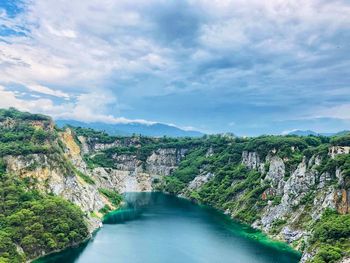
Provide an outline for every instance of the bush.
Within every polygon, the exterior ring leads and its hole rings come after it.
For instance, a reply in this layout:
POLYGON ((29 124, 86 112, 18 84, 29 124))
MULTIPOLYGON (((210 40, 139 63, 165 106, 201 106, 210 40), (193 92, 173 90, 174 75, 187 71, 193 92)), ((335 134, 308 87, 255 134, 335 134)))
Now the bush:
POLYGON ((103 188, 99 188, 99 192, 109 199, 112 204, 117 207, 119 206, 123 199, 121 195, 117 192, 107 189, 103 188))
POLYGON ((3 199, 0 205, 0 257, 3 261, 10 260, 9 262, 21 262, 41 255, 42 251, 49 252, 67 247, 83 241, 88 235, 88 229, 84 221, 84 215, 78 207, 59 197, 41 194, 37 191, 28 189, 24 182, 19 180, 12 176, 4 173, 0 178, 0 195, 3 199), (15 243, 19 245, 24 249, 24 255, 21 255, 16 249, 15 243))
POLYGON ((313 263, 334 263, 338 261, 342 256, 341 251, 342 253, 341 249, 330 245, 323 245, 319 250, 315 256, 313 263))

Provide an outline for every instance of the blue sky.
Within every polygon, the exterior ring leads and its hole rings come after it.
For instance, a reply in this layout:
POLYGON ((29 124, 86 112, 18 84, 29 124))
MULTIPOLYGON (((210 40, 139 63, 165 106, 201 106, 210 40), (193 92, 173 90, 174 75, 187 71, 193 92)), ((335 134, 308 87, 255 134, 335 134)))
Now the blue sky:
POLYGON ((322 132, 329 132, 350 129, 350 5, 348 1, 294 0, 176 0, 117 0, 100 1, 96 0, 72 1, 35 0, 25 1, 1 0, 0 6, 0 107, 16 107, 23 110, 48 114, 58 119, 74 119, 88 122, 99 121, 112 123, 136 121, 146 123, 161 122, 212 133, 231 132, 241 135, 278 134, 295 129, 310 129, 322 132))

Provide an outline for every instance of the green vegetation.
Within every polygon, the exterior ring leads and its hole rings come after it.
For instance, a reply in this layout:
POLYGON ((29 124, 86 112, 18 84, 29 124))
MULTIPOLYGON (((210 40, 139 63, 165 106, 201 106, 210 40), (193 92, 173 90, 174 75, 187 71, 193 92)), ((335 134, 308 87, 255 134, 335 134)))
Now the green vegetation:
POLYGON ((315 223, 314 232, 311 242, 312 245, 311 248, 318 248, 318 251, 314 259, 309 262, 316 263, 333 263, 335 262, 344 256, 350 256, 350 214, 340 215, 335 211, 330 209, 326 209, 319 221, 315 223))
POLYGON ((123 197, 117 192, 107 189, 103 188, 99 188, 99 192, 109 199, 112 204, 116 207, 119 207, 123 199, 123 197))
POLYGON ((0 178, 0 262, 23 262, 28 259, 37 257, 41 255, 41 251, 48 253, 57 250, 76 244, 87 238, 88 234, 88 229, 84 222, 84 216, 80 209, 74 205, 58 197, 42 194, 37 191, 32 189, 33 182, 20 180, 8 174, 3 173, 3 167, 0 178), (24 253, 20 253, 17 247, 22 247, 24 253))
POLYGON ((350 133, 348 134, 346 134, 341 136, 337 136, 331 139, 330 142, 332 145, 343 146, 350 146, 350 133))
POLYGON ((37 153, 52 153, 58 150, 51 143, 57 136, 55 132, 49 130, 50 118, 40 115, 35 115, 18 111, 14 109, 8 110, 0 110, 0 157, 7 155, 23 155, 37 153), (36 123, 40 123, 41 124, 35 127, 36 123))
MULTIPOLYGON (((113 147, 83 157, 90 169, 95 167, 118 168, 118 163, 115 157, 119 155, 133 155, 142 165, 146 165, 146 160, 154 151, 167 148, 175 149, 179 155, 183 148, 187 150, 186 155, 172 175, 154 183, 161 190, 174 194, 184 194, 197 201, 227 211, 240 221, 250 224, 260 218, 262 212, 268 203, 275 206, 281 203, 282 196, 274 190, 263 174, 257 169, 250 170, 241 163, 243 151, 256 152, 263 163, 268 155, 276 155, 283 159, 286 170, 284 181, 290 176, 304 158, 308 161, 316 155, 320 157, 321 164, 316 167, 319 174, 327 172, 333 177, 328 183, 336 188, 349 190, 350 186, 350 155, 338 155, 334 158, 329 158, 329 146, 350 146, 350 134, 332 137, 314 136, 301 137, 295 136, 262 136, 254 138, 239 138, 230 136, 212 135, 199 138, 153 138, 141 136, 124 137, 120 136, 111 136, 106 133, 84 128, 73 128, 76 142, 78 136, 85 136, 89 144, 93 145, 99 143, 109 144, 113 143, 113 147), (192 191, 187 189, 188 184, 198 175, 205 175, 209 173, 216 175, 200 187, 192 191), (339 186, 335 173, 340 167, 344 179, 339 186)), ((80 242, 89 236, 82 212, 75 206, 60 198, 38 192, 35 187, 36 182, 32 179, 20 179, 6 173, 6 166, 3 159, 6 155, 26 155, 35 153, 50 154, 50 160, 67 175, 77 175, 89 184, 94 185, 94 180, 77 169, 63 154, 65 149, 63 144, 58 138, 57 129, 53 127, 51 119, 45 116, 20 112, 14 109, 0 111, 0 262, 20 262, 40 255, 42 251, 52 252, 80 242)), ((307 248, 317 253, 312 263, 332 263, 345 256, 350 256, 350 215, 341 215, 334 211, 326 210, 319 221, 313 224, 310 211, 314 206, 313 202, 318 193, 317 187, 308 189, 299 203, 293 209, 303 209, 298 219, 292 223, 298 228, 314 230, 307 248)), ((111 202, 110 206, 106 204, 99 212, 105 214, 121 204, 122 198, 118 193, 101 187, 98 191, 111 202)), ((284 219, 277 219, 272 223, 271 234, 278 234, 288 221, 284 219)), ((41 164, 33 162, 26 169, 33 172, 41 164)), ((266 160, 265 171, 269 169, 270 164, 266 160)), ((96 213, 90 215, 97 217, 96 213)))

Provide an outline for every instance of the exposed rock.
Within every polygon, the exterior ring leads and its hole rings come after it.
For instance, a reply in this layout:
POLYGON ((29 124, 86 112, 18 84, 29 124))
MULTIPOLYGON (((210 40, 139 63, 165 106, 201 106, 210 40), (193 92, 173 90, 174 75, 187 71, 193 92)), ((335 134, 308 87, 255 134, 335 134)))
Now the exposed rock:
POLYGON ((258 169, 260 165, 260 160, 259 156, 257 152, 253 152, 243 151, 242 156, 242 163, 250 169, 258 169))
POLYGON ((214 152, 212 147, 210 146, 208 150, 205 155, 206 158, 213 156, 214 152))
POLYGON ((342 154, 349 154, 350 152, 350 146, 333 146, 332 147, 331 146, 329 150, 329 154, 334 160, 335 156, 342 154))
POLYGON ((65 156, 68 160, 72 162, 75 167, 79 170, 84 173, 87 173, 87 167, 81 156, 81 150, 79 146, 74 139, 72 129, 68 128, 63 132, 59 133, 59 136, 61 140, 64 144, 66 148, 65 149, 65 156))
POLYGON ((190 190, 194 190, 199 188, 205 183, 209 181, 214 175, 213 173, 208 172, 208 173, 197 176, 189 183, 188 188, 190 190))
POLYGON ((334 195, 334 199, 336 204, 336 207, 339 213, 344 214, 345 214, 350 212, 350 190, 342 189, 341 190, 337 190, 334 195))
POLYGON ((123 170, 109 169, 100 167, 96 168, 92 171, 93 177, 96 183, 100 187, 115 190, 121 193, 127 192, 153 191, 152 183, 153 179, 158 178, 158 175, 151 175, 147 173, 123 170))
POLYGON ((313 208, 311 215, 311 216, 313 220, 318 220, 321 216, 323 210, 327 208, 335 209, 336 208, 334 196, 335 192, 336 191, 332 188, 328 188, 330 189, 325 189, 321 191, 318 191, 313 203, 314 210, 313 208))
MULTIPOLYGON (((112 156, 114 163, 115 169, 99 167, 94 169, 89 173, 99 187, 116 190, 122 193, 125 192, 129 192, 152 191, 153 187, 154 181, 159 179, 163 176, 169 176, 174 171, 181 160, 185 155, 188 149, 164 148, 159 148, 151 153, 144 162, 138 159, 137 155, 123 154, 115 154, 112 156)), ((128 143, 136 143, 135 141, 127 142, 128 143)))
POLYGON ((129 171, 134 171, 136 174, 140 169, 142 172, 142 168, 141 165, 143 163, 139 160, 138 160, 136 155, 120 154, 114 154, 112 157, 116 166, 118 170, 129 171))
POLYGON ((317 188, 320 189, 324 188, 328 183, 332 181, 332 178, 329 172, 325 172, 321 174, 319 178, 319 182, 317 188))
POLYGON ((155 151, 153 151, 151 155, 147 158, 146 163, 146 170, 151 174, 165 175, 166 176, 170 175, 177 167, 177 166, 181 160, 185 155, 187 151, 187 149, 180 149, 180 150, 173 148, 166 148, 164 149, 159 149, 155 151))
POLYGON ((282 203, 285 205, 294 205, 292 206, 298 205, 303 196, 305 196, 310 188, 315 184, 315 173, 311 170, 307 170, 306 159, 304 158, 302 162, 298 166, 297 168, 286 182, 283 190, 284 194, 282 198, 282 203))
POLYGON ((96 151, 100 151, 115 147, 119 147, 122 146, 120 142, 118 140, 112 143, 97 143, 93 144, 93 150, 96 151))
POLYGON ((283 228, 282 233, 285 240, 289 243, 291 243, 297 240, 298 240, 303 237, 304 233, 304 231, 297 230, 293 230, 288 226, 287 226, 283 228))
POLYGON ((79 136, 77 137, 79 141, 81 144, 81 151, 83 155, 91 153, 89 152, 91 151, 86 139, 84 136, 79 136))
POLYGON ((7 156, 4 158, 7 164, 7 168, 8 172, 16 174, 24 179, 25 177, 34 178, 37 182, 37 186, 41 191, 50 193, 50 192, 60 196, 78 205, 83 211, 88 212, 97 211, 103 207, 106 202, 95 187, 86 183, 72 172, 68 174, 62 167, 57 166, 57 162, 63 162, 63 160, 57 160, 58 156, 54 155, 49 156, 41 154, 31 154, 33 155, 21 156, 7 156))
POLYGON ((304 253, 303 254, 301 260, 300 258, 300 263, 306 263, 308 261, 313 257, 315 253, 311 253, 308 252, 304 253))
POLYGON ((269 170, 266 175, 265 180, 267 180, 271 181, 271 185, 276 187, 284 177, 285 175, 285 166, 283 161, 280 157, 276 156, 271 156, 273 157, 268 157, 267 160, 269 163, 269 170))

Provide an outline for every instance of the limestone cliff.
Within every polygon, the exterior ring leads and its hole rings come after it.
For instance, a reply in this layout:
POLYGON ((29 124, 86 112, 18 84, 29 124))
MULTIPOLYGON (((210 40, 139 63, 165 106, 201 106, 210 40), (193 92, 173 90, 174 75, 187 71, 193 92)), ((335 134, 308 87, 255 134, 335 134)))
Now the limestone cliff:
MULTIPOLYGON (((185 148, 155 148, 146 155, 143 160, 135 153, 112 153, 109 160, 113 163, 113 167, 107 167, 102 165, 98 165, 87 171, 86 167, 82 167, 82 170, 91 176, 99 187, 116 190, 121 193, 126 192, 151 191, 153 190, 156 183, 164 176, 169 176, 177 167, 177 166, 184 157, 187 151, 185 148)), ((129 138, 122 141, 117 139, 110 143, 105 143, 97 142, 91 138, 79 136, 79 139, 82 144, 82 149, 85 149, 85 155, 91 156, 93 157, 100 154, 105 150, 113 148, 124 147, 141 147, 137 138, 129 138)))
MULTIPOLYGON (((211 136, 200 139, 192 139, 151 138, 138 136, 128 137, 115 137, 91 130, 69 128, 58 131, 51 120, 39 118, 34 120, 25 118, 21 121, 26 123, 25 131, 30 130, 31 134, 27 139, 21 127, 16 135, 4 133, 4 138, 1 142, 1 159, 5 162, 6 172, 32 182, 32 186, 42 192, 60 196, 80 207, 84 213, 91 232, 101 225, 102 210, 107 207, 111 209, 116 208, 101 192, 101 188, 118 192, 151 191, 158 189, 177 194, 217 207, 233 217, 248 223, 273 237, 284 241, 303 252, 301 263, 313 258, 317 251, 317 246, 310 247, 309 241, 313 234, 314 226, 320 219, 324 211, 329 208, 335 210, 340 214, 348 214, 350 210, 350 166, 349 161, 350 147, 345 137, 343 145, 336 140, 331 143, 323 138, 274 137, 250 138, 239 138, 223 136, 211 136), (24 147, 19 141, 26 139, 24 147)), ((0 129, 11 129, 16 132, 13 128, 22 124, 12 116, 0 119, 0 129)))
MULTIPOLYGON (((305 156, 288 178, 284 177, 286 173, 284 161, 279 157, 271 153, 266 157, 265 162, 269 168, 261 184, 268 184, 267 188, 260 197, 264 200, 270 200, 262 212, 261 218, 254 222, 253 226, 262 230, 278 239, 285 241, 289 243, 298 249, 303 249, 308 240, 311 235, 312 228, 308 227, 313 222, 319 219, 323 211, 327 208, 336 209, 341 213, 349 213, 349 190, 343 189, 339 189, 336 185, 343 185, 342 181, 344 180, 341 170, 337 169, 333 175, 328 172, 319 172, 319 168, 322 162, 322 158, 317 155, 312 156, 308 161, 305 156), (278 203, 271 201, 275 199, 281 200, 278 203), (336 178, 336 184, 331 182, 336 178)), ((249 169, 259 169, 262 165, 259 161, 258 153, 254 152, 252 153, 243 153, 242 158, 242 163, 246 165, 249 169)), ((348 147, 331 147, 329 150, 329 158, 333 158, 337 155, 342 154, 349 154, 348 147)), ((306 251, 303 255, 301 262, 305 262, 312 257, 315 251, 306 251)))

